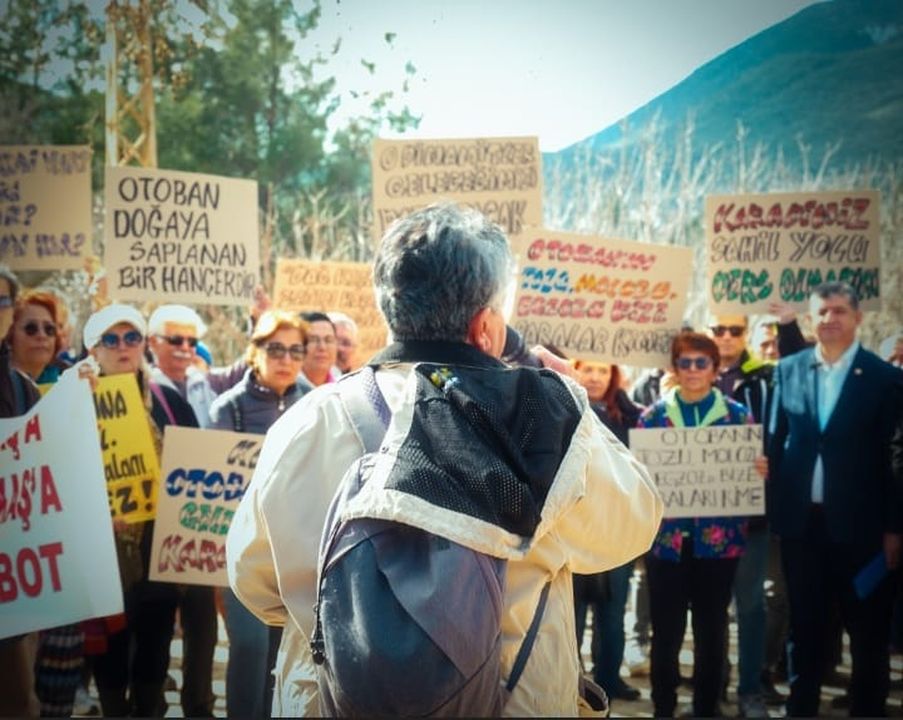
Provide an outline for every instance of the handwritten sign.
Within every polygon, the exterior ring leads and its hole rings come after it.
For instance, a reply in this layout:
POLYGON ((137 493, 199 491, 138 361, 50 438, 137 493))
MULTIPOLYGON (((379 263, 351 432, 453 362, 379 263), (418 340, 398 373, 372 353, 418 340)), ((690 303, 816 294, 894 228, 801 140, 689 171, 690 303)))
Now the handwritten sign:
POLYGON ((542 183, 541 160, 537 137, 508 137, 503 138, 428 140, 375 140, 371 159, 373 183, 374 237, 378 240, 395 220, 434 202, 449 200, 473 207, 502 227, 509 236, 519 235, 526 227, 542 225, 542 183))
POLYGON ((0 146, 0 262, 18 270, 76 269, 83 267, 83 258, 92 254, 91 181, 91 149, 85 146, 0 146))
POLYGON ((250 481, 265 436, 221 431, 167 426, 165 430, 161 487, 150 562, 150 579, 167 582, 227 586, 228 582, 225 566, 225 543, 232 517, 250 481))
POLYGON ((123 604, 118 565, 103 479, 101 456, 94 427, 94 411, 87 382, 63 379, 30 412, 21 417, 0 420, 0 616, 0 638, 77 622, 90 618, 122 612, 123 604))
POLYGON ((681 428, 630 429, 630 449, 637 459, 646 465, 657 485, 665 505, 664 518, 764 515, 765 510, 764 480, 754 469, 754 460, 763 453, 762 425, 738 425, 681 428))
POLYGON ((159 464, 148 419, 135 376, 129 373, 99 378, 94 398, 100 444, 103 455, 103 469, 107 484, 110 512, 114 518, 120 518, 128 522, 137 522, 154 518, 157 484, 160 473, 159 464))
POLYGON ((717 312, 742 314, 766 312, 770 303, 780 300, 805 310, 811 291, 823 282, 842 280, 856 288, 863 309, 880 309, 880 249, 879 192, 874 190, 722 196, 706 197, 705 226, 707 254, 707 279, 710 307, 717 312))
POLYGON ((553 344, 568 356, 641 366, 659 367, 668 364, 672 337, 679 331, 686 302, 689 272, 675 272, 676 268, 689 268, 692 253, 688 248, 656 245, 540 229, 528 231, 517 245, 521 250, 518 260, 520 268, 511 325, 523 335, 528 345, 553 344))
POLYGON ((193 304, 245 305, 252 303, 254 287, 259 283, 259 253, 257 183, 250 180, 132 167, 107 167, 105 179, 105 264, 108 270, 111 296, 121 300, 149 300, 193 304))
POLYGON ((358 347, 355 353, 358 359, 365 361, 386 346, 387 328, 384 320, 376 305, 371 275, 372 267, 367 263, 339 262, 319 262, 290 259, 279 259, 277 263, 274 290, 274 304, 276 308, 295 311, 341 311, 353 318, 358 326, 358 347))

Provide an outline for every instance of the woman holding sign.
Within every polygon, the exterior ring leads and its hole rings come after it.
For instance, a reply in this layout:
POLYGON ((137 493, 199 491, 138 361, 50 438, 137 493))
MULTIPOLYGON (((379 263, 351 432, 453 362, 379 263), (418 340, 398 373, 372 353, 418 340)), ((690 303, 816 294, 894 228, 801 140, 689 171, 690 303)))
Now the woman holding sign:
MULTIPOLYGON (((306 324, 294 314, 278 311, 266 311, 260 318, 254 329, 246 354, 249 369, 240 383, 217 398, 211 408, 211 428, 231 431, 264 434, 285 411, 312 388, 299 377, 304 357, 307 337, 306 324)), ((242 605, 230 588, 224 591, 225 619, 230 648, 226 677, 226 703, 228 716, 260 718, 269 716, 272 690, 270 681, 282 628, 268 627, 242 605)))
MULTIPOLYGON (((125 605, 125 624, 115 618, 106 619, 105 651, 95 657, 94 675, 104 716, 163 716, 166 709, 163 702, 163 687, 170 660, 169 652, 179 594, 179 585, 148 581, 148 575, 153 522, 127 522, 116 517, 113 522, 125 605)), ((149 372, 144 359, 146 332, 146 322, 137 310, 127 305, 112 304, 91 315, 84 326, 84 344, 98 367, 100 376, 131 374, 136 377, 158 459, 162 448, 162 428, 169 424, 197 426, 194 413, 175 391, 149 383, 149 372)))
MULTIPOLYGON (((676 704, 676 690, 680 681, 679 654, 685 631, 687 610, 691 606, 694 649, 694 669, 693 716, 714 717, 719 715, 718 698, 721 690, 728 608, 735 571, 745 543, 746 519, 737 517, 693 517, 663 520, 650 553, 646 556, 653 633, 651 652, 651 682, 655 717, 673 717, 676 704)), ((672 342, 671 359, 677 386, 640 416, 639 427, 652 428, 743 424, 753 422, 747 407, 723 396, 713 385, 717 376, 720 357, 718 347, 708 336, 692 332, 682 332, 672 342)), ((764 475, 764 457, 756 461, 756 469, 764 475)))

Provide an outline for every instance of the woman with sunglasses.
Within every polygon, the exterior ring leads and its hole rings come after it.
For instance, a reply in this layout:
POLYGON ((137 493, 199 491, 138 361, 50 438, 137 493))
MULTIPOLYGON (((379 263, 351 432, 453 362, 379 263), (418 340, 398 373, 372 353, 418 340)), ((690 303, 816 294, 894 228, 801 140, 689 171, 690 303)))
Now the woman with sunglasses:
POLYGON ((12 328, 7 337, 11 350, 11 358, 14 367, 27 375, 38 385, 48 385, 54 383, 68 366, 58 361, 57 357, 62 347, 62 340, 60 332, 60 320, 62 309, 58 298, 50 292, 37 290, 23 292, 16 301, 12 328))
MULTIPOLYGON (((743 553, 747 521, 738 517, 697 517, 663 520, 650 552, 646 557, 652 626, 651 665, 652 697, 655 717, 673 717, 676 704, 676 691, 680 681, 679 654, 685 631, 687 610, 691 607, 694 650, 693 717, 713 717, 720 715, 718 700, 721 689, 727 625, 727 610, 738 560, 743 553)), ((638 427, 653 428, 745 424, 753 421, 746 407, 724 396, 714 385, 720 360, 719 348, 709 336, 693 332, 682 332, 672 342, 671 361, 677 386, 642 414, 638 427)), ((764 457, 757 460, 756 469, 764 475, 764 457)))
MULTIPOLYGON (((12 324, 7 335, 12 366, 29 377, 43 392, 59 379, 61 372, 70 365, 56 358, 63 345, 59 324, 66 311, 59 298, 49 291, 29 290, 22 293, 15 301, 12 324)), ((35 665, 35 690, 40 701, 42 714, 69 716, 72 712, 75 694, 81 682, 83 662, 83 634, 81 623, 41 630, 35 665)))
MULTIPOLYGON (((633 701, 640 697, 640 692, 622 680, 619 673, 625 647, 624 616, 633 566, 631 562, 612 570, 594 575, 574 575, 574 587, 578 648, 582 645, 587 606, 593 608, 593 627, 591 648, 594 681, 603 688, 610 699, 633 701)), ((625 445, 629 445, 629 429, 635 427, 642 410, 631 401, 621 386, 621 371, 617 365, 594 361, 578 360, 575 366, 577 379, 586 390, 591 407, 602 422, 625 445)))
MULTIPOLYGON (((166 709, 162 694, 170 659, 169 651, 179 594, 179 585, 148 581, 153 522, 125 523, 116 519, 114 528, 125 606, 125 617, 115 616, 91 625, 90 641, 100 647, 94 661, 94 676, 104 716, 162 716, 166 709)), ((146 330, 144 318, 135 308, 121 304, 112 304, 91 315, 84 326, 84 343, 101 376, 130 373, 136 375, 158 455, 162 449, 163 428, 168 424, 196 425, 192 411, 176 392, 149 382, 150 372, 144 357, 146 330)))
MULTIPOLYGON (((211 428, 263 435, 283 413, 313 387, 299 377, 305 353, 308 325, 296 315, 280 311, 268 311, 262 314, 255 327, 246 354, 248 370, 240 383, 218 397, 211 407, 211 428)), ((230 650, 226 674, 226 703, 228 716, 260 718, 269 716, 272 690, 270 678, 282 629, 268 627, 246 609, 230 589, 224 591, 225 621, 230 650)))

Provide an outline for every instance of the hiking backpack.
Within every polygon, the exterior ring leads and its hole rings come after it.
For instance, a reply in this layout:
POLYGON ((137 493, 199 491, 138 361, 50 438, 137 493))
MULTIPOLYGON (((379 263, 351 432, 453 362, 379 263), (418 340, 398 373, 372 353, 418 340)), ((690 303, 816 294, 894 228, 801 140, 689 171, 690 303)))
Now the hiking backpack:
POLYGON ((550 583, 546 584, 507 683, 502 685, 500 666, 501 632, 506 561, 469 548, 419 528, 385 520, 358 517, 342 522, 343 510, 369 479, 391 414, 377 385, 373 368, 367 367, 339 381, 340 397, 366 453, 347 470, 329 509, 320 546, 315 630, 311 640, 312 655, 319 668, 320 712, 332 716, 499 716, 529 657, 548 597, 550 583))

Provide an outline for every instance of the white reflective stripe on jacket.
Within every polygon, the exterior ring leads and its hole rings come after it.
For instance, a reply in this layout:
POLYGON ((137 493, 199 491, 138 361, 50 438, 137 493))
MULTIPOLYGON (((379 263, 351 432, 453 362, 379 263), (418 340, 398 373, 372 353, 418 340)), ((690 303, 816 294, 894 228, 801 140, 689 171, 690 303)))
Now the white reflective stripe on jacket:
MULTIPOLYGON (((647 551, 658 528, 663 506, 647 472, 597 419, 580 387, 568 381, 583 416, 550 491, 533 542, 523 558, 509 561, 503 622, 502 675, 507 676, 536 608, 542 586, 552 578, 549 600, 534 648, 516 690, 505 707, 505 715, 576 715, 579 666, 575 633, 571 572, 592 573, 614 568, 647 551)), ((273 710, 276 715, 317 715, 315 670, 310 657, 308 639, 313 627, 317 560, 321 530, 330 501, 346 469, 363 452, 333 384, 319 388, 294 405, 269 431, 255 475, 234 517, 227 541, 227 565, 231 584, 238 597, 266 623, 286 625, 277 663, 277 689, 273 710)), ((405 387, 411 365, 380 369, 376 379, 394 416, 410 415, 405 406, 411 395, 405 387)))

